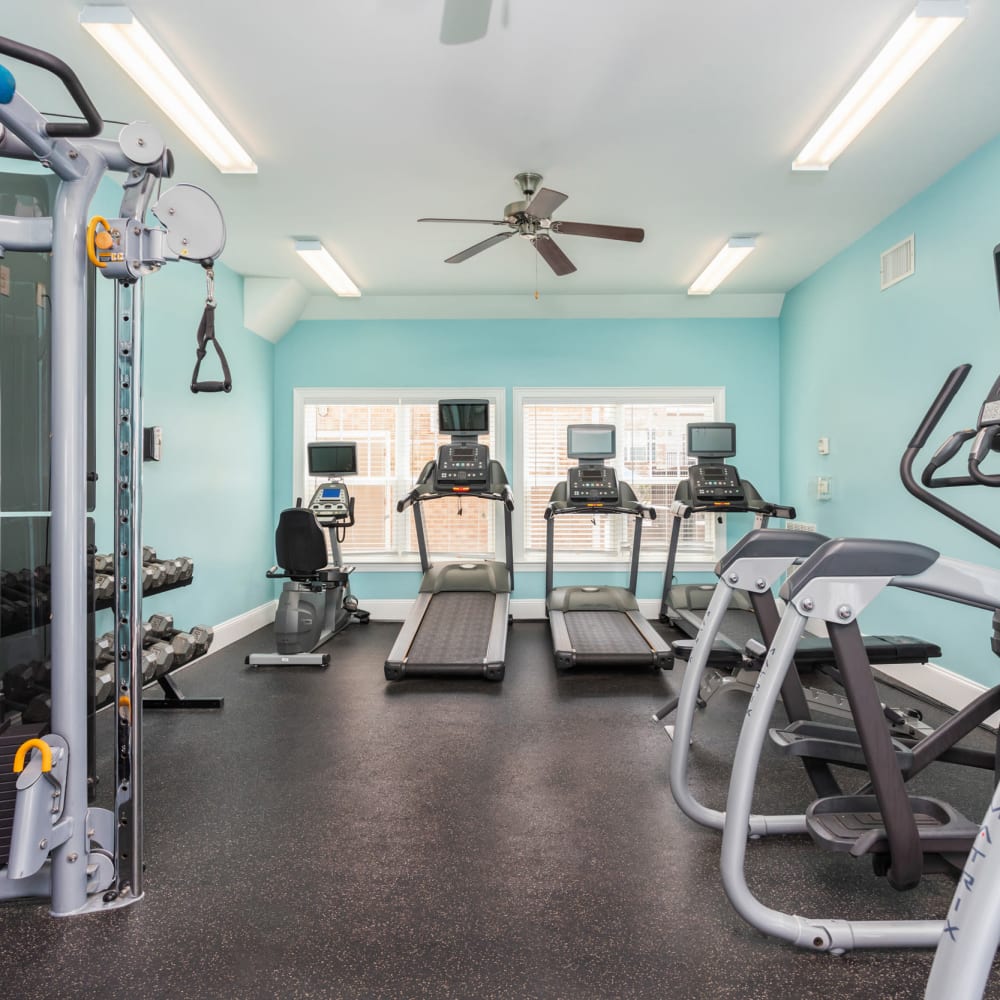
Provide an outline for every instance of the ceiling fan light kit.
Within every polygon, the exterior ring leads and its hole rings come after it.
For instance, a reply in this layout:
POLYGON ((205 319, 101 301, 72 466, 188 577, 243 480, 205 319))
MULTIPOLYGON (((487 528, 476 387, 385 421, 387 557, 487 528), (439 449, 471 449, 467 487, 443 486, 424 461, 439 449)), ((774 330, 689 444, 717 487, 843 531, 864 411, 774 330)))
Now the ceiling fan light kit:
POLYGON ((540 187, 542 175, 526 171, 516 175, 514 179, 521 189, 522 198, 505 206, 502 220, 439 218, 422 217, 418 222, 471 223, 507 227, 507 231, 493 235, 447 258, 446 263, 460 263, 517 234, 532 242, 539 255, 558 277, 575 272, 576 267, 552 238, 553 234, 578 235, 627 242, 642 243, 645 231, 640 228, 556 221, 550 217, 567 199, 567 195, 549 188, 540 187))
POLYGON ((792 169, 798 171, 826 171, 833 162, 963 21, 967 14, 967 0, 921 0, 849 91, 818 129, 793 162, 792 169))

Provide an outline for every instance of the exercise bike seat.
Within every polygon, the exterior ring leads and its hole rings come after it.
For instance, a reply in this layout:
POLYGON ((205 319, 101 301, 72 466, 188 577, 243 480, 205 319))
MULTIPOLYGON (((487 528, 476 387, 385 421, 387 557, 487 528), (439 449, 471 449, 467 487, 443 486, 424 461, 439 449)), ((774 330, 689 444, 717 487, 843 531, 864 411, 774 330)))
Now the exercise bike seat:
POLYGON ((275 534, 275 544, 277 564, 291 580, 312 580, 317 579, 319 571, 327 567, 328 558, 326 537, 313 512, 305 507, 293 507, 281 512, 275 534))

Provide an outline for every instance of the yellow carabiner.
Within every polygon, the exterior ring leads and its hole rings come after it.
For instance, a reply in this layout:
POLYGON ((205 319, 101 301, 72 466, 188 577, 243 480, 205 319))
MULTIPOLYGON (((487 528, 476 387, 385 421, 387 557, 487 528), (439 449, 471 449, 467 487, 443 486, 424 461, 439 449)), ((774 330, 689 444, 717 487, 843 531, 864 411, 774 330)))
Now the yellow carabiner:
POLYGON ((107 264, 99 260, 96 253, 97 249, 108 250, 113 244, 113 239, 110 234, 110 228, 107 220, 100 216, 94 216, 89 222, 86 234, 86 243, 88 259, 96 268, 103 269, 107 264), (103 227, 104 233, 97 233, 98 226, 103 227))
POLYGON ((131 700, 129 696, 124 694, 119 697, 117 702, 119 717, 126 721, 130 721, 131 717, 131 700))
POLYGON ((26 741, 20 746, 15 755, 13 765, 13 773, 19 773, 23 771, 26 757, 29 751, 34 748, 39 750, 42 755, 42 772, 49 772, 52 768, 52 751, 50 746, 43 740, 35 738, 26 741))

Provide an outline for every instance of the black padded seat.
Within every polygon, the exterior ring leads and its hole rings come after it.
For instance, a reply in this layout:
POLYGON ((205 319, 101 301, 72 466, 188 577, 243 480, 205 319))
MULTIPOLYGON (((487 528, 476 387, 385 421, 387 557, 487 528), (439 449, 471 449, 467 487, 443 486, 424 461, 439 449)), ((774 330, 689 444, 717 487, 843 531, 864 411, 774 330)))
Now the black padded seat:
POLYGON ((294 580, 314 579, 318 571, 327 565, 327 548, 325 535, 312 511, 304 506, 282 510, 275 534, 276 563, 294 580))

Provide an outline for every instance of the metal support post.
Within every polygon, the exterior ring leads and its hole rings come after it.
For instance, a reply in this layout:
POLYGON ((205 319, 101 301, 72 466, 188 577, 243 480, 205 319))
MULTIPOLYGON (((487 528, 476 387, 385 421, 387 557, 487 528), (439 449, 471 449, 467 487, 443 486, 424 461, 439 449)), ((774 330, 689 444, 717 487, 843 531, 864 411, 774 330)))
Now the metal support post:
POLYGON ((115 851, 118 894, 136 899, 142 897, 142 808, 141 733, 142 703, 142 525, 141 481, 142 469, 142 280, 134 283, 115 282, 116 401, 116 561, 115 590, 117 690, 117 731, 115 769, 115 851))

